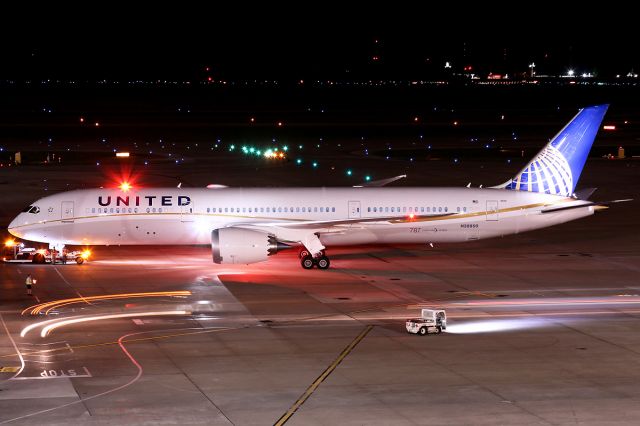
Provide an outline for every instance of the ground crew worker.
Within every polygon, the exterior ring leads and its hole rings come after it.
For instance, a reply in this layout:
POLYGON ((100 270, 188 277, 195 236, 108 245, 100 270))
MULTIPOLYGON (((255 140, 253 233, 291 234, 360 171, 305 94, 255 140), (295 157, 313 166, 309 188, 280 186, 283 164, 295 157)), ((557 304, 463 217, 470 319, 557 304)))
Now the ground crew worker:
POLYGON ((27 295, 32 295, 32 285, 36 283, 36 280, 33 279, 30 273, 26 278, 25 283, 27 291, 27 295))

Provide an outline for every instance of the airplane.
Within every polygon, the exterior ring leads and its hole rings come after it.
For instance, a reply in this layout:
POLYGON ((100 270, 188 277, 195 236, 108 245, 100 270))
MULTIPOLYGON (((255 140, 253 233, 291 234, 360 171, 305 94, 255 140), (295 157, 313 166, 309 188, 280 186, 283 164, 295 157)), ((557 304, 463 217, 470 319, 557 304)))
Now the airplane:
POLYGON ((49 243, 50 247, 60 250, 66 245, 210 245, 213 261, 217 264, 249 264, 264 261, 284 249, 298 246, 301 267, 327 269, 330 265, 325 248, 338 245, 462 242, 515 234, 551 226, 589 216, 613 202, 592 202, 587 199, 593 191, 576 191, 577 182, 609 105, 584 107, 517 175, 500 185, 486 188, 455 187, 417 188, 360 186, 344 188, 231 188, 220 186, 200 188, 136 188, 125 184, 118 188, 72 190, 41 198, 26 208, 9 224, 8 231, 15 236, 26 240, 49 243))

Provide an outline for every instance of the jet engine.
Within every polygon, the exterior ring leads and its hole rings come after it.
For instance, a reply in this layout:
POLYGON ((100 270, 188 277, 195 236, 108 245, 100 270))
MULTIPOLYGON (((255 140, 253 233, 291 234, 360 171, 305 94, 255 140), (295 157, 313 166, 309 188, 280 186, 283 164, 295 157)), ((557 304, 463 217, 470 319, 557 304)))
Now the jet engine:
POLYGON ((248 264, 255 263, 267 260, 268 256, 274 255, 279 251, 290 247, 290 246, 277 241, 275 236, 269 234, 261 231, 229 227, 231 228, 222 228, 213 230, 211 236, 211 244, 212 248, 213 262, 217 264, 248 264))

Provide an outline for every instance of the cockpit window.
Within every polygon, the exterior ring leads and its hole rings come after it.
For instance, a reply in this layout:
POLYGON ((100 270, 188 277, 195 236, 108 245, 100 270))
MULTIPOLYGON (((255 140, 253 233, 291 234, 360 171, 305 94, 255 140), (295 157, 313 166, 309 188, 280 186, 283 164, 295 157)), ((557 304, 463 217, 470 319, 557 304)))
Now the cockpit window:
POLYGON ((24 213, 29 213, 36 214, 40 212, 40 211, 39 207, 35 206, 28 206, 21 211, 24 213))

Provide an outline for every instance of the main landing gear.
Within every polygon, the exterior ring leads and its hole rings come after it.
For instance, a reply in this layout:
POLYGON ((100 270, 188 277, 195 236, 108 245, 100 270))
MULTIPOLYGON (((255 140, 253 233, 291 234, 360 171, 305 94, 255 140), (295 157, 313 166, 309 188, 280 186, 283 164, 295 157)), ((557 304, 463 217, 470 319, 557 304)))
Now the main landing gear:
POLYGON ((315 258, 305 249, 302 249, 299 254, 301 261, 301 266, 305 269, 312 269, 315 265, 320 269, 328 269, 330 265, 330 260, 325 254, 324 250, 322 251, 320 256, 315 258))

